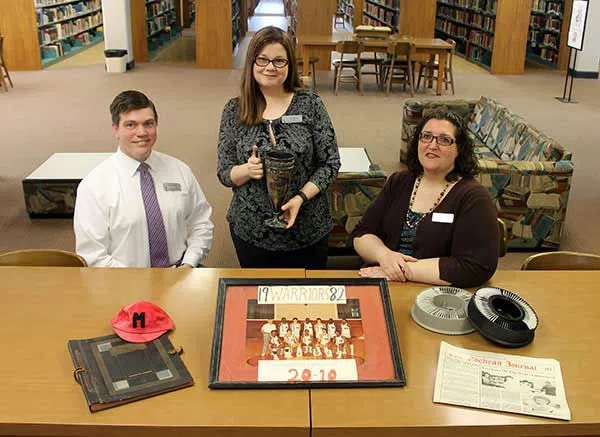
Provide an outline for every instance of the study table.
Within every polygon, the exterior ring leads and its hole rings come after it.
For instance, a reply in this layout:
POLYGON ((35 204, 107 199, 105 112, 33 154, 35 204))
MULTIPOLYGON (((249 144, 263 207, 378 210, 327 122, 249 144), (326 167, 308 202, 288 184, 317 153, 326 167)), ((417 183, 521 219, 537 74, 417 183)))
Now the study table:
POLYGON ((302 74, 304 77, 308 76, 309 60, 311 49, 320 48, 327 48, 331 50, 335 49, 337 44, 344 41, 359 41, 363 42, 366 52, 373 51, 381 51, 386 49, 386 46, 397 41, 410 41, 415 44, 415 54, 429 56, 430 63, 434 61, 435 55, 439 55, 439 69, 438 78, 436 84, 436 94, 441 96, 446 62, 446 58, 451 52, 453 47, 450 43, 438 38, 407 37, 392 35, 388 40, 374 39, 360 39, 351 34, 343 34, 345 35, 325 36, 316 36, 307 35, 299 38, 298 42, 303 61, 303 69, 302 74))
POLYGON ((278 436, 309 437, 310 425, 308 390, 208 390, 208 379, 214 318, 219 277, 259 277, 304 278, 304 270, 178 269, 128 269, 0 267, 0 292, 2 355, 0 362, 0 436, 120 436, 135 437, 239 436, 250 437, 278 436), (182 358, 195 380, 194 386, 92 414, 88 410, 82 390, 73 377, 73 365, 67 349, 67 339, 90 338, 113 333, 109 322, 121 307, 139 299, 150 300, 165 309, 176 323, 176 330, 169 335, 174 347, 184 347, 182 358))
MULTIPOLYGON (((311 391, 312 437, 415 436, 535 436, 600 435, 600 379, 598 375, 598 323, 600 319, 600 307, 598 303, 600 271, 557 272, 543 271, 498 271, 489 284, 513 291, 533 306, 540 320, 534 341, 524 348, 510 349, 494 346, 477 333, 460 336, 442 335, 428 331, 413 322, 409 313, 416 295, 429 286, 415 283, 389 283, 389 287, 400 348, 408 385, 399 389, 315 389, 311 391), (572 417, 570 422, 434 403, 432 402, 439 347, 442 340, 459 347, 477 350, 559 360, 572 417)), ((357 272, 307 271, 307 278, 358 277, 357 272)))
POLYGON ((600 380, 597 376, 597 325, 600 315, 597 299, 600 272, 544 272, 498 271, 489 283, 516 292, 532 305, 541 320, 533 343, 520 349, 507 349, 494 346, 476 333, 456 337, 437 334, 423 329, 412 321, 409 314, 415 296, 428 285, 413 283, 388 283, 407 381, 406 388, 388 388, 257 390, 209 390, 207 386, 218 281, 220 277, 257 278, 357 278, 357 272, 254 269, 125 269, 0 267, 0 305, 3 317, 0 330, 4 342, 0 372, 0 436, 90 436, 163 437, 167 435, 187 436, 312 436, 316 437, 347 436, 535 436, 600 435, 600 380), (89 338, 111 333, 110 320, 122 306, 140 299, 150 300, 165 309, 176 322, 176 330, 169 335, 173 345, 184 347, 183 360, 196 381, 194 386, 93 414, 89 413, 81 389, 73 379, 73 366, 66 345, 68 339, 89 338), (572 422, 432 403, 433 391, 439 346, 442 340, 464 348, 560 360, 572 422))

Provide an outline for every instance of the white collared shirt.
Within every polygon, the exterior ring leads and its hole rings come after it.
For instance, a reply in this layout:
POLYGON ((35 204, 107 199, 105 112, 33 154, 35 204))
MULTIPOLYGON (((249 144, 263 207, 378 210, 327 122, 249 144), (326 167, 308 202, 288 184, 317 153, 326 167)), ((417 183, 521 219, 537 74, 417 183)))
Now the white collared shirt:
MULTIPOLYGON (((86 260, 90 267, 150 267, 147 221, 140 186, 139 162, 119 150, 92 170, 78 186, 74 217, 74 228, 76 240, 76 252, 86 260)), ((180 262, 196 266, 212 246, 213 226, 210 220, 212 209, 190 168, 177 159, 154 150, 145 162, 149 165, 166 230, 170 265, 180 262)))

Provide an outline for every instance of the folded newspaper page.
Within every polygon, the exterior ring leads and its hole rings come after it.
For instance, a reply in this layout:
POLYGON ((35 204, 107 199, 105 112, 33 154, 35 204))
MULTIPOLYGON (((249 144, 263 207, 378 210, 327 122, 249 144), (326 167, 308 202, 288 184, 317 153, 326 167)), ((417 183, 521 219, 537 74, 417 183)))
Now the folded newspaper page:
POLYGON ((456 347, 442 341, 439 354, 433 402, 443 403, 565 420, 571 420, 571 413, 567 404, 559 361, 552 359, 543 359, 512 355, 474 351, 456 347))

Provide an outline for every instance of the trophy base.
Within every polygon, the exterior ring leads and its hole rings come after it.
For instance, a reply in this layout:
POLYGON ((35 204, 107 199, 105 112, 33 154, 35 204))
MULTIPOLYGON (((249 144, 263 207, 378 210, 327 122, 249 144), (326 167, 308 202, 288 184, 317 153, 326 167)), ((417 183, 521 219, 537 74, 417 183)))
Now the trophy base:
POLYGON ((264 224, 269 227, 276 229, 282 230, 286 228, 287 224, 288 224, 287 221, 281 219, 277 216, 274 217, 270 218, 269 218, 264 221, 264 224))

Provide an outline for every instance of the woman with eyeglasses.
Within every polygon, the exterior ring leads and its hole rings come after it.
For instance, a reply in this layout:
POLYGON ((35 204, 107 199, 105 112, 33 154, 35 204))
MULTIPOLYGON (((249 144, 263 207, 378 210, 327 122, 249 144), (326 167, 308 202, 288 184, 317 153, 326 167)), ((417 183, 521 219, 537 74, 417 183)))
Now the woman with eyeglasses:
POLYGON ((335 133, 323 101, 312 90, 302 87, 292 42, 286 33, 275 27, 266 27, 256 33, 249 44, 241 84, 240 96, 230 100, 225 106, 220 125, 217 174, 221 183, 233 189, 233 196, 227 216, 231 235, 241 268, 325 268, 327 260, 328 236, 333 224, 326 189, 336 178, 340 163, 335 133), (264 221, 273 215, 274 208, 268 195, 263 157, 275 150, 290 152, 294 158, 293 179, 281 210, 281 218, 287 223, 283 230, 267 226, 264 221))
POLYGON ((445 110, 438 110, 426 115, 417 127, 408 149, 408 170, 395 173, 389 177, 382 191, 367 211, 353 232, 354 248, 367 264, 372 266, 360 269, 361 277, 385 277, 394 281, 410 281, 464 287, 481 285, 493 275, 497 267, 499 248, 497 213, 487 189, 474 179, 478 169, 472 141, 467 135, 463 122, 455 113, 445 110))

